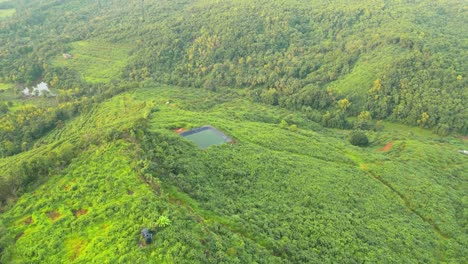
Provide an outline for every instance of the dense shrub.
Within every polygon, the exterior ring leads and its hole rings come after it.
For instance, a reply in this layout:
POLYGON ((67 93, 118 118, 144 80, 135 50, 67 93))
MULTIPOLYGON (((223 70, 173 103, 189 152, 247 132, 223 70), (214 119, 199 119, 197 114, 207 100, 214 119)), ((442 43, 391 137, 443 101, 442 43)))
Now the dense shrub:
POLYGON ((359 146, 367 146, 369 142, 368 138, 364 132, 359 130, 352 131, 349 137, 349 140, 352 145, 359 146))

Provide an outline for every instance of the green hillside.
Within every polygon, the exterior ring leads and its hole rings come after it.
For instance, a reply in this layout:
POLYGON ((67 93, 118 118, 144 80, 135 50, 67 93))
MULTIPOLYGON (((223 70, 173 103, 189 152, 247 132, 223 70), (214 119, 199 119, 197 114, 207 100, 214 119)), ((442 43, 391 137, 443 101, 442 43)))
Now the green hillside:
POLYGON ((0 198, 0 263, 436 263, 464 263, 468 255, 467 209, 468 156, 460 152, 468 149, 467 58, 466 2, 460 0, 412 1, 305 1, 187 0, 165 1, 82 0, 0 1, 0 198), (209 125, 231 138, 232 142, 202 148, 178 133, 209 125), (43 94, 24 95, 23 89, 45 81, 51 90, 43 94), (146 227, 153 235, 151 243, 146 243, 140 233, 146 227), (5 10, 13 10, 8 18, 1 18, 5 10))
POLYGON ((457 153, 458 148, 467 147, 466 142, 454 139, 448 141, 436 136, 421 135, 405 127, 406 132, 368 132, 374 143, 369 148, 363 149, 349 145, 344 132, 323 130, 299 114, 246 101, 235 94, 208 92, 196 89, 153 86, 115 97, 84 115, 67 122, 63 128, 44 137, 39 147, 4 161, 7 168, 14 169, 13 161, 44 155, 40 148, 71 148, 70 143, 81 145, 80 149, 67 168, 51 173, 35 191, 24 195, 0 217, 4 227, 2 232, 3 258, 5 262, 129 261, 204 262, 303 262, 366 261, 377 262, 458 261, 466 254, 466 221, 462 212, 466 204, 463 200, 467 167, 464 156, 457 153), (175 133, 173 129, 196 127, 210 123, 235 139, 235 143, 210 148, 205 151, 175 133), (155 243, 143 249, 138 246, 139 232, 144 226, 155 229, 155 243), (299 126, 297 131, 281 128, 279 122, 284 119, 299 126), (171 219, 168 227, 158 227, 157 221, 162 215, 171 219), (385 153, 380 150, 387 142, 393 142, 393 147, 385 153), (36 242, 45 237, 49 238, 46 244, 36 242))
MULTIPOLYGON (((467 100, 466 84, 467 56, 466 4, 463 0, 411 1, 335 1, 331 2, 294 0, 284 1, 187 1, 52 1, 31 2, 18 0, 3 2, 6 7, 16 7, 17 16, 3 23, 0 34, 5 41, 0 50, 3 59, 0 74, 7 81, 30 83, 41 76, 59 87, 72 87, 78 79, 95 82, 121 78, 136 81, 153 79, 160 83, 216 89, 216 87, 247 87, 253 99, 295 110, 313 109, 322 111, 314 120, 321 122, 326 112, 340 99, 347 98, 352 104, 345 116, 356 116, 362 111, 370 111, 373 118, 391 120, 435 129, 441 135, 457 132, 468 133, 466 108, 462 102, 467 100), (65 61, 59 59, 62 53, 76 53, 76 58, 65 61), (65 74, 67 81, 58 82, 65 74)), ((346 123, 322 121, 324 125, 346 128, 346 123)))

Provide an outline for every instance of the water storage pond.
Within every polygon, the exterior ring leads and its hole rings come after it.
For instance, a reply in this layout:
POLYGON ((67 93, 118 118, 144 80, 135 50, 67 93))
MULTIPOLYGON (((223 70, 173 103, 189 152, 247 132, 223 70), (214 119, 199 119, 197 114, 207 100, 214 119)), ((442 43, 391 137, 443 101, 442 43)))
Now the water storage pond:
POLYGON ((210 126, 205 126, 197 128, 181 133, 180 135, 193 142, 200 148, 205 149, 213 145, 219 145, 228 142, 232 141, 230 138, 220 131, 210 126))

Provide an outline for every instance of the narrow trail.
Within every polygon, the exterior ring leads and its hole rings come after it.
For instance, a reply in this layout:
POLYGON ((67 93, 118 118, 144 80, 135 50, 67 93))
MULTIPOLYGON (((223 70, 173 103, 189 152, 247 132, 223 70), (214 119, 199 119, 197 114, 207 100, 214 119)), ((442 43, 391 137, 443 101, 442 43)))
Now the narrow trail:
POLYGON ((391 184, 372 172, 367 169, 367 165, 363 163, 360 163, 359 166, 367 175, 371 177, 385 186, 392 192, 398 196, 403 202, 406 208, 416 215, 423 221, 432 227, 433 230, 444 239, 453 239, 450 236, 442 231, 441 230, 433 220, 429 219, 413 208, 408 200, 403 194, 394 188, 391 184))

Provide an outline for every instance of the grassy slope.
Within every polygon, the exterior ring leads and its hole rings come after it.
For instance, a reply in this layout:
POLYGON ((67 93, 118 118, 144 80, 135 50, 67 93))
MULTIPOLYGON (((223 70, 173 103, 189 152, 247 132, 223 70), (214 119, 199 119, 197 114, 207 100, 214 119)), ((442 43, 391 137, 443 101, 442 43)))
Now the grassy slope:
MULTIPOLYGON (((41 188, 24 196, 4 218, 10 225, 10 231, 17 234, 15 246, 7 254, 12 253, 10 261, 20 263, 32 260, 41 262, 60 263, 75 261, 90 263, 99 259, 111 262, 148 261, 150 251, 138 246, 139 233, 143 227, 152 227, 162 214, 167 215, 175 223, 170 227, 159 231, 154 242, 161 245, 170 240, 171 233, 178 229, 182 231, 183 227, 191 227, 189 237, 199 235, 202 231, 194 219, 186 219, 187 214, 156 198, 148 186, 139 180, 136 174, 132 171, 129 144, 120 142, 93 148, 85 152, 61 175, 53 178, 41 188), (12 219, 10 215, 17 216, 12 219)), ((163 248, 151 248, 158 253, 159 260, 170 259, 165 253, 172 250, 182 250, 177 243, 172 243, 163 248)), ((199 242, 188 238, 185 253, 189 255, 199 242)))
MULTIPOLYGON (((342 131, 321 130, 298 115, 285 110, 244 101, 233 94, 212 93, 204 90, 154 87, 116 97, 47 136, 30 152, 38 155, 54 144, 84 140, 96 133, 104 133, 113 128, 124 128, 146 113, 152 103, 160 109, 151 118, 151 130, 180 142, 185 151, 172 161, 185 168, 185 174, 176 175, 153 175, 160 179, 163 189, 161 198, 155 195, 142 183, 131 165, 135 152, 132 143, 120 141, 91 147, 73 161, 71 166, 61 174, 53 177, 39 189, 22 197, 17 204, 0 217, 7 230, 6 239, 12 243, 6 250, 6 258, 22 262, 33 259, 40 261, 119 261, 156 259, 173 262, 191 259, 195 262, 273 261, 337 261, 366 259, 375 262, 458 261, 467 252, 462 248, 466 244, 466 217, 459 211, 466 206, 461 187, 467 182, 465 157, 455 152, 460 148, 468 148, 467 144, 457 139, 445 140, 406 128, 371 135, 376 145, 365 149, 349 146, 342 131), (237 144, 228 144, 202 151, 175 135, 172 129, 180 127, 190 128, 208 124, 215 126, 234 138, 237 144), (156 245, 140 250, 136 241, 141 227, 151 225, 162 214, 167 214, 173 222, 171 226, 158 232, 156 245), (300 129, 296 133, 278 128, 280 119, 295 121, 300 129), (229 259, 217 259, 214 252, 228 249, 231 255, 229 259), (392 141, 394 145, 389 152, 380 152, 379 148, 392 141), (89 211, 78 218, 72 212, 81 208, 89 211), (61 216, 52 221, 46 213, 57 211, 61 216), (208 251, 212 255, 207 259, 202 255, 208 251)), ((25 153, 8 159, 20 159, 32 154, 25 153)), ((11 166, 6 158, 1 164, 11 166)))
POLYGON ((0 83, 0 90, 5 90, 9 89, 12 85, 7 83, 0 83))
POLYGON ((12 16, 16 13, 16 10, 14 9, 0 9, 0 19, 5 19, 12 16))
MULTIPOLYGON (((53 176, 38 189, 22 196, 12 209, 0 216, 0 234, 3 227, 8 230, 2 241, 12 246, 6 250, 3 261, 7 262, 22 263, 30 261, 55 263, 72 262, 128 262, 147 263, 151 260, 163 263, 192 263, 183 257, 189 256, 192 261, 201 262, 204 256, 201 241, 216 249, 215 242, 221 240, 218 235, 207 231, 199 216, 194 214, 189 209, 170 202, 164 194, 155 195, 149 186, 142 181, 134 169, 135 145, 130 142, 119 141, 115 143, 92 145, 77 157, 65 171, 53 176), (139 233, 143 227, 153 228, 160 215, 167 215, 172 222, 170 227, 157 229, 157 235, 154 239, 155 246, 144 248, 138 246, 139 233), (49 239, 43 243, 37 243, 45 237, 49 239), (80 211, 86 213, 77 217, 76 212, 80 211)), ((96 141, 93 137, 99 133, 105 133, 109 129, 124 130, 145 113, 141 102, 136 102, 126 95, 107 101, 90 112, 67 123, 63 129, 54 131, 37 143, 36 148, 24 153, 1 160, 0 165, 5 173, 23 160, 28 160, 34 157, 47 154, 64 144, 75 144, 80 141, 96 141)), ((263 250, 258 247, 258 252, 261 256, 263 250)))
POLYGON ((378 50, 361 57, 350 73, 345 75, 340 79, 329 84, 333 88, 341 95, 353 98, 362 99, 363 95, 366 95, 377 76, 391 63, 397 58, 401 58, 407 55, 402 49, 394 49, 387 47, 384 49, 378 50))
POLYGON ((79 72, 86 81, 94 83, 97 82, 104 82, 119 78, 121 71, 125 66, 129 58, 128 55, 130 49, 129 45, 104 42, 99 40, 88 40, 86 41, 80 41, 71 43, 71 50, 67 52, 72 55, 73 59, 64 59, 62 54, 58 54, 52 63, 55 66, 68 67, 79 72))
MULTIPOLYGON (((289 226, 301 225, 305 216, 298 212, 290 213, 285 220, 284 216, 292 207, 308 211, 302 204, 309 198, 312 204, 321 203, 334 212, 328 214, 318 210, 329 221, 348 221, 340 215, 353 214, 352 220, 364 221, 359 225, 353 224, 359 231, 350 235, 349 239, 373 241, 390 250, 398 250, 410 257, 413 250, 415 259, 425 259, 427 254, 411 247, 422 242, 428 250, 435 241, 439 245, 432 249, 435 256, 443 259, 462 254, 460 245, 466 244, 464 224, 461 216, 463 191, 461 187, 467 182, 465 157, 457 153, 458 148, 467 144, 456 140, 458 147, 438 138, 421 137, 419 133, 408 138, 393 134, 382 133, 376 137, 391 141, 397 139, 408 147, 399 151, 397 146, 393 152, 381 153, 372 148, 363 150, 352 147, 332 134, 319 134, 309 130, 301 130, 296 134, 279 129, 277 125, 253 122, 240 117, 239 113, 246 113, 241 108, 245 107, 250 114, 259 118, 272 112, 255 105, 236 101, 216 106, 207 115, 204 111, 198 112, 169 109, 177 112, 177 117, 159 111, 154 125, 167 127, 193 123, 197 126, 209 123, 226 131, 240 142, 231 149, 214 149, 207 155, 200 155, 200 164, 205 159, 214 164, 223 164, 234 158, 234 168, 245 168, 241 175, 247 176, 245 180, 203 174, 204 169, 185 177, 186 184, 197 186, 193 194, 204 194, 199 197, 209 202, 209 207, 221 214, 238 215, 234 212, 224 212, 230 203, 242 204, 241 208, 234 209, 244 213, 237 216, 244 221, 261 213, 255 209, 259 203, 270 210, 263 217, 292 221, 289 226), (413 246, 402 246, 399 239, 395 240, 386 234, 388 232, 413 242, 413 246), (375 225, 373 232, 368 230, 370 224, 375 225), (216 197, 226 197, 225 201, 216 197), (426 159, 429 154, 432 160, 426 159), (451 249, 457 252, 452 255, 451 249)), ((330 229, 326 236, 334 241, 340 241, 342 234, 336 237, 336 229, 330 229)), ((263 232, 261 227, 251 227, 251 235, 263 232)), ((364 241, 359 247, 363 251, 372 251, 364 241)), ((189 163, 195 158, 191 155, 180 161, 189 163)), ((220 165, 217 172, 225 173, 226 168, 220 165)), ((311 245, 303 245, 302 250, 307 251, 311 245)), ((317 221, 314 216, 309 216, 312 223, 317 221)), ((352 227, 344 225, 343 229, 348 231, 352 227)), ((153 92, 161 96, 161 90, 153 92)), ((251 222, 253 226, 259 223, 251 222)))

